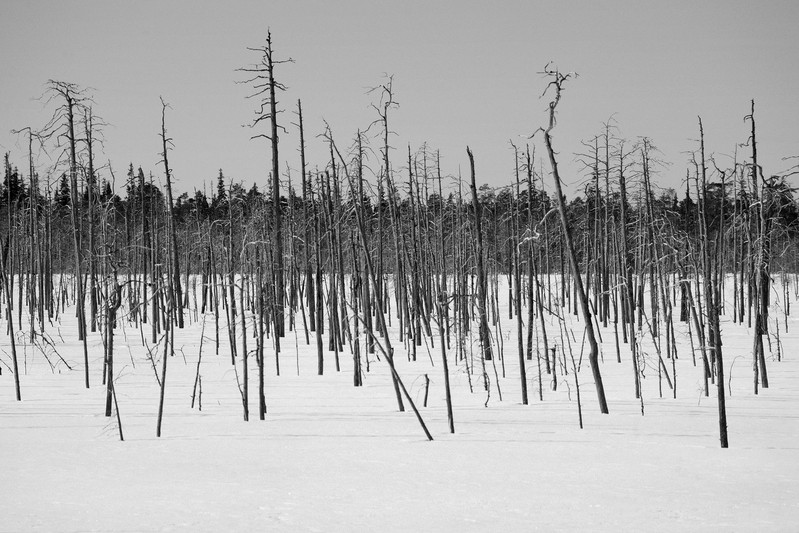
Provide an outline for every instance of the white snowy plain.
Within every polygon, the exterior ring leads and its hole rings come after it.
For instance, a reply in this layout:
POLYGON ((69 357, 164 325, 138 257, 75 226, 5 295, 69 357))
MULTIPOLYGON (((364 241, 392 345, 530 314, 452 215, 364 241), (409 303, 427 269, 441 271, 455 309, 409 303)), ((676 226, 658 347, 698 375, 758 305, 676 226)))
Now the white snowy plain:
MULTIPOLYGON (((723 333, 730 449, 720 449, 715 391, 704 397, 701 364, 693 365, 686 324, 678 324, 677 399, 663 380, 660 398, 655 354, 647 333, 642 405, 635 397, 629 347, 621 345, 622 362, 617 364, 612 326, 602 330, 602 373, 611 414, 601 415, 586 354, 578 374, 585 428, 580 430, 571 361, 565 377, 558 368, 558 391, 544 372, 543 401, 539 401, 537 361, 527 361, 530 404, 521 405, 515 319, 509 321, 506 301, 492 334, 504 345, 504 363, 495 359, 501 402, 493 367, 489 363, 490 397, 486 407, 476 337, 467 339, 477 368, 471 392, 464 362, 454 363, 455 337, 449 350, 456 433, 448 433, 439 341, 419 347, 417 361, 409 362, 407 347, 394 339, 397 367, 435 440, 428 443, 410 409, 399 413, 386 361, 372 355, 362 388, 352 387, 352 356, 347 347, 340 356, 341 372, 337 373, 325 339, 325 374, 317 376, 315 340, 306 346, 302 321, 282 340, 281 375, 277 378, 271 338, 266 353, 266 421, 258 421, 256 358, 250 357, 250 422, 242 421, 242 404, 223 323, 218 356, 214 352, 213 314, 206 316, 202 358, 202 410, 190 407, 203 320, 187 312, 187 326, 175 335, 176 354, 169 358, 162 438, 155 436, 159 389, 139 331, 121 317, 115 338, 115 383, 125 440, 120 442, 116 419, 103 416, 106 389, 102 386, 103 342, 100 333, 89 333, 90 390, 83 387, 83 350, 77 339, 73 307, 45 330, 72 371, 50 351, 47 356, 18 334, 22 401, 15 402, 8 336, 0 339, 3 372, 0 381, 0 532, 258 531, 798 531, 799 523, 799 324, 794 315, 781 325, 782 362, 767 354, 770 388, 752 394, 751 331, 723 316, 723 333), (431 380, 427 407, 423 407, 425 373, 431 380)), ((575 360, 580 357, 583 328, 578 318, 566 314, 575 360)), ((562 345, 557 321, 548 316, 550 343, 562 345)), ((248 349, 256 346, 248 323, 248 349)), ((777 301, 771 313, 782 317, 777 301)))

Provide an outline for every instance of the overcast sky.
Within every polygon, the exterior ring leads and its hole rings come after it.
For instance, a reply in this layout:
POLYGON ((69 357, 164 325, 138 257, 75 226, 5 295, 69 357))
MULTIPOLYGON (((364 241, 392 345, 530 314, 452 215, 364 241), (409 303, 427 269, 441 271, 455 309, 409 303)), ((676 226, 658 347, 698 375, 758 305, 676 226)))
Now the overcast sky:
MULTIPOLYGON (((263 188, 271 166, 269 146, 265 140, 248 140, 257 132, 241 126, 251 120, 256 106, 236 69, 259 59, 245 48, 261 46, 270 27, 277 57, 295 59, 293 64, 279 65, 276 75, 289 89, 278 97, 287 134, 281 136, 280 169, 291 168, 294 180, 299 163, 294 112, 297 99, 303 99, 310 168, 326 164, 326 150, 318 136, 326 119, 342 148, 377 117, 367 90, 392 73, 399 108, 392 114, 392 166, 404 168, 409 142, 414 151, 424 142, 441 151, 442 172, 451 175, 468 171, 467 143, 475 153, 478 182, 500 187, 513 179, 513 158, 509 140, 522 144, 546 119, 547 99, 539 98, 547 82, 538 73, 551 60, 562 70, 580 73, 565 90, 554 136, 568 189, 574 191, 585 174, 573 160, 581 141, 599 134, 611 115, 630 142, 641 136, 650 137, 670 165, 656 179, 663 186, 682 187, 689 151, 697 148, 697 114, 703 118, 708 153, 715 153, 720 166, 729 165, 737 143, 746 142, 749 126, 743 119, 755 98, 759 151, 766 175, 778 173, 791 165, 780 158, 799 154, 799 1, 513 2, 441 1, 247 2, 245 1, 6 1, 0 16, 0 149, 11 152, 12 162, 26 169, 26 145, 8 132, 14 128, 43 126, 54 110, 37 100, 49 78, 92 88, 96 113, 107 122, 103 160, 110 160, 118 179, 130 162, 159 177, 160 95, 171 104, 166 125, 176 147, 170 157, 179 192, 213 187, 218 170, 249 188, 254 182, 263 188)), ((45 175, 53 161, 42 153, 36 163, 45 175)))

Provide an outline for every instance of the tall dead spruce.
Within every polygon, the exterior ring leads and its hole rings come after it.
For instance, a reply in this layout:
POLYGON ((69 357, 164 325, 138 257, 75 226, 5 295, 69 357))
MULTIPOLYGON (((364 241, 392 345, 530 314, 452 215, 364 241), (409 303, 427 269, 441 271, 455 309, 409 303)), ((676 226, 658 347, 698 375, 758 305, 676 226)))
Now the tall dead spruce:
POLYGON ((170 249, 172 256, 172 292, 169 297, 170 303, 174 305, 177 316, 177 324, 180 329, 184 327, 183 312, 183 296, 181 287, 180 270, 177 235, 172 188, 172 173, 168 161, 168 152, 172 144, 171 138, 167 137, 165 122, 165 113, 168 106, 161 97, 162 110, 161 117, 161 138, 163 151, 161 155, 165 173, 167 198, 168 205, 167 222, 171 244, 170 249))
POLYGON ((548 64, 543 73, 552 79, 545 90, 544 95, 552 87, 555 92, 554 98, 549 104, 549 125, 545 128, 541 128, 536 131, 542 131, 552 170, 556 192, 558 210, 560 217, 563 235, 574 280, 574 288, 579 300, 586 331, 586 336, 589 346, 589 360, 596 388, 600 410, 603 414, 608 414, 608 409, 602 379, 598 364, 598 346, 593 326, 593 322, 580 272, 579 265, 566 212, 566 207, 554 149, 552 143, 551 133, 556 124, 555 112, 563 91, 563 84, 575 74, 562 74, 557 70, 552 70, 548 64))
POLYGON ((276 95, 277 91, 285 91, 287 87, 275 80, 274 71, 276 65, 293 62, 293 59, 279 60, 274 58, 271 31, 268 31, 265 46, 248 49, 261 55, 259 63, 239 70, 252 76, 244 82, 253 87, 254 91, 248 98, 259 98, 260 103, 250 126, 255 127, 264 121, 269 121, 270 133, 254 135, 251 139, 264 138, 270 141, 272 162, 271 175, 272 236, 274 249, 273 261, 275 297, 272 313, 276 339, 284 336, 284 280, 283 257, 282 218, 280 199, 279 158, 278 146, 279 142, 278 130, 287 131, 276 122, 278 113, 276 95))
POLYGON ((713 359, 716 363, 717 395, 720 447, 728 448, 728 435, 726 417, 726 404, 724 386, 724 372, 721 335, 720 330, 719 302, 715 300, 716 295, 712 283, 712 269, 710 249, 711 243, 706 203, 708 194, 706 161, 705 157, 704 132, 702 120, 698 118, 700 138, 700 173, 702 194, 699 199, 700 215, 700 236, 701 258, 703 269, 703 285, 708 325, 708 349, 713 355, 713 359))
POLYGON ((754 280, 751 284, 751 294, 750 305, 754 310, 755 317, 753 347, 754 393, 758 395, 758 377, 763 388, 768 388, 768 377, 764 353, 763 336, 768 334, 768 313, 770 288, 769 259, 769 237, 766 228, 767 224, 766 207, 767 200, 762 185, 762 171, 757 160, 757 149, 756 132, 754 112, 756 104, 751 100, 751 113, 744 118, 751 122, 751 134, 750 138, 752 158, 751 167, 752 191, 752 200, 750 218, 751 224, 750 235, 755 241, 753 248, 751 271, 754 280))
POLYGON ((75 130, 75 125, 76 114, 82 109, 87 99, 86 93, 76 85, 66 82, 49 80, 47 84, 47 89, 51 100, 62 100, 61 104, 55 111, 50 120, 44 129, 44 137, 66 138, 69 169, 69 190, 75 265, 74 278, 76 287, 78 330, 78 338, 83 342, 84 364, 84 379, 86 388, 90 387, 88 361, 88 350, 86 334, 85 302, 82 265, 83 257, 78 197, 78 187, 77 142, 75 130))

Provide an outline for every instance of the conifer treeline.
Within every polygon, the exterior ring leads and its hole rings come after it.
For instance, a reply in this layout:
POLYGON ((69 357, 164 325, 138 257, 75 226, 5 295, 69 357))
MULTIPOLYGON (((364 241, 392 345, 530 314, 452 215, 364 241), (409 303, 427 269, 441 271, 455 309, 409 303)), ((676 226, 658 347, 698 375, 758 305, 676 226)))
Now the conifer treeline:
MULTIPOLYGON (((354 264, 351 239, 357 237, 354 210, 362 210, 370 233, 372 253, 379 258, 384 275, 409 269, 410 262, 430 270, 433 256, 439 255, 435 267, 443 266, 452 274, 458 238, 466 236, 464 246, 471 248, 469 236, 474 209, 471 198, 460 189, 469 185, 450 177, 442 178, 435 164, 437 154, 422 148, 410 157, 413 168, 392 172, 388 194, 377 200, 373 180, 362 180, 356 192, 340 175, 340 165, 308 174, 300 185, 285 177, 282 182, 289 194, 280 196, 280 212, 296 232, 285 237, 286 259, 296 280, 286 288, 290 294, 303 280, 307 261, 314 270, 317 254, 324 270, 330 271, 334 253, 327 238, 307 240, 306 235, 340 233, 347 275, 354 264), (392 260, 399 252, 402 262, 392 260)), ((646 243, 645 232, 654 226, 664 259, 678 259, 677 243, 685 254, 697 248, 699 210, 696 198, 703 195, 710 231, 725 238, 715 243, 720 273, 737 273, 752 250, 748 234, 753 198, 751 178, 743 165, 726 171, 719 170, 704 192, 696 190, 695 177, 689 170, 681 199, 672 189, 660 190, 651 183, 652 215, 647 214, 643 176, 633 162, 626 166, 626 225, 631 242, 646 243)), ((157 177, 130 164, 122 198, 113 192, 110 180, 96 176, 78 181, 82 242, 89 243, 88 233, 106 231, 113 239, 121 273, 132 276, 144 272, 143 257, 152 255, 158 262, 166 251, 166 202, 157 177), (89 225, 89 213, 95 213, 93 227, 89 225)), ((271 227, 271 193, 226 180, 220 169, 214 194, 209 197, 202 189, 177 196, 173 210, 185 274, 202 274, 209 269, 209 254, 222 272, 228 248, 239 254, 242 246, 271 227)), ((541 252, 540 272, 558 274, 569 267, 561 252, 558 225, 544 218, 554 208, 537 172, 533 172, 530 192, 524 180, 518 193, 515 184, 494 188, 482 184, 477 193, 482 210, 488 269, 498 274, 512 275, 514 242, 541 252)), ((5 241, 4 252, 20 262, 20 251, 38 252, 31 246, 35 236, 49 243, 48 275, 71 272, 69 212, 71 205, 68 176, 63 173, 53 189, 30 191, 41 181, 37 173, 32 180, 11 163, 9 154, 5 154, 0 223, 5 241)), ((576 250, 591 279, 605 280, 617 249, 622 209, 618 168, 593 168, 581 195, 568 202, 568 218, 577 235, 576 250)), ((772 249, 778 250, 770 269, 794 271, 796 266, 795 242, 799 215, 792 188, 782 178, 774 177, 762 187, 767 214, 765 218, 772 249)), ((38 272, 38 263, 25 261, 14 273, 38 272)), ((85 249, 87 266, 103 251, 85 249)), ((517 163, 523 175, 528 172, 522 159, 517 163)), ((646 252, 643 245, 634 254, 646 252)))

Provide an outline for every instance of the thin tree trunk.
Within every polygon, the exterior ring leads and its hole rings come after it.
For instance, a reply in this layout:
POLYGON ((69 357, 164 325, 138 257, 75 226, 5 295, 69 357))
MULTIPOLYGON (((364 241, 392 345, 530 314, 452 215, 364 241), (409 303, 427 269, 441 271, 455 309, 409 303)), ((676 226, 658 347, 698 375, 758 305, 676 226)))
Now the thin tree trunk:
POLYGON ((587 299, 580 274, 579 266, 572 239, 570 227, 566 215, 566 208, 554 149, 552 145, 551 132, 555 125, 555 110, 561 96, 562 85, 568 77, 554 71, 554 79, 551 83, 556 92, 554 100, 550 104, 550 119, 548 127, 544 131, 544 138, 552 169, 563 235, 567 249, 573 274, 576 291, 579 298, 586 330, 586 335, 589 345, 589 359, 594 379, 601 413, 608 414, 608 410, 603 383, 598 363, 598 347, 587 299))
POLYGON ((469 159, 471 175, 470 187, 472 195, 472 203, 475 217, 474 221, 476 237, 476 251, 478 298, 479 328, 479 336, 481 345, 483 360, 492 360, 492 349, 488 324, 486 307, 487 287, 486 275, 483 262, 483 256, 482 213, 481 204, 477 194, 474 159, 471 149, 467 146, 467 154, 469 159))

